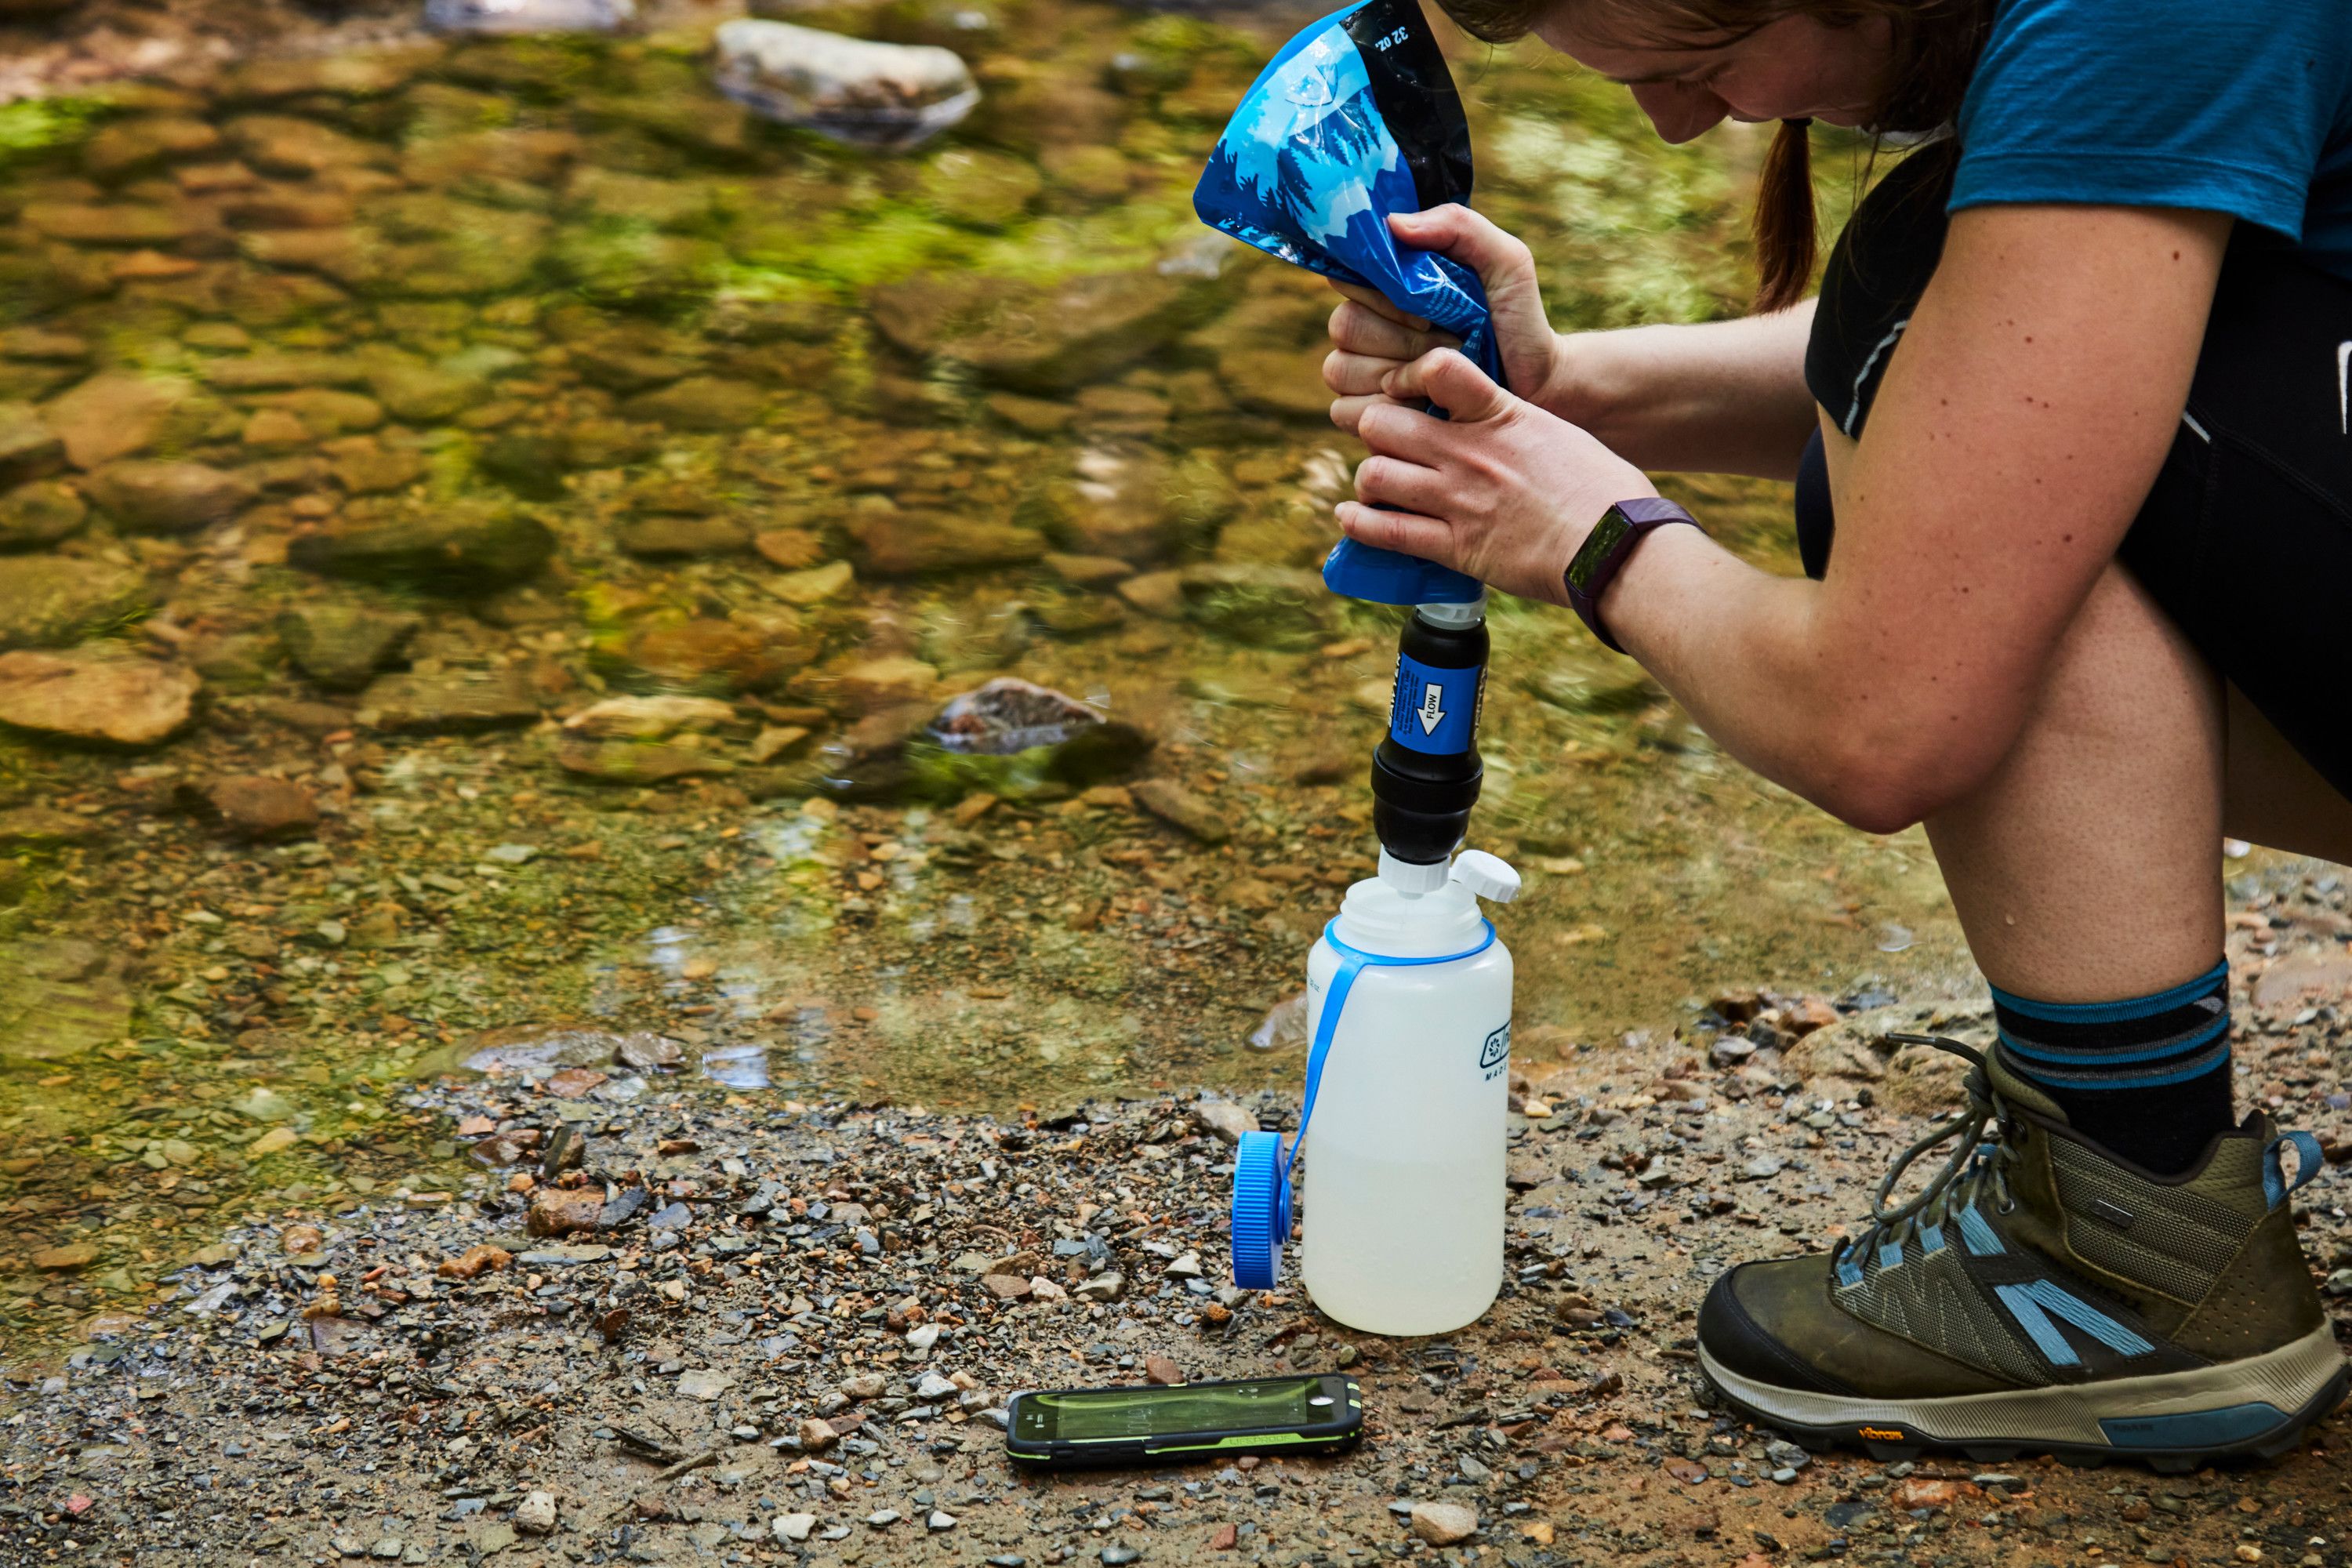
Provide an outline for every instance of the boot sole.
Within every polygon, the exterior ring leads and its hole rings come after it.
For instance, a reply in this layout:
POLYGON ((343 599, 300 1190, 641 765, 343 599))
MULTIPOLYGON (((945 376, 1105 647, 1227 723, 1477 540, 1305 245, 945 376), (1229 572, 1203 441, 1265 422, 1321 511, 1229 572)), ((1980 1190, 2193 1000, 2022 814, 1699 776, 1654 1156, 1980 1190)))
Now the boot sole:
POLYGON ((2294 1447, 2308 1426, 2329 1414, 2344 1400, 2352 1376, 2326 1323, 2304 1338, 2271 1352, 2191 1371, 1987 1394, 1909 1400, 1876 1400, 1785 1388, 1729 1373, 1700 1347, 1699 1364, 1710 1382, 1736 1411, 1784 1431, 1807 1448, 1855 1447, 1882 1461, 1912 1458, 1927 1451, 1957 1452, 1977 1461, 2004 1462, 2024 1455, 2048 1453, 2069 1464, 2097 1465, 2118 1459, 2143 1462, 2163 1474, 2188 1471, 2210 1463, 2273 1458, 2294 1447))

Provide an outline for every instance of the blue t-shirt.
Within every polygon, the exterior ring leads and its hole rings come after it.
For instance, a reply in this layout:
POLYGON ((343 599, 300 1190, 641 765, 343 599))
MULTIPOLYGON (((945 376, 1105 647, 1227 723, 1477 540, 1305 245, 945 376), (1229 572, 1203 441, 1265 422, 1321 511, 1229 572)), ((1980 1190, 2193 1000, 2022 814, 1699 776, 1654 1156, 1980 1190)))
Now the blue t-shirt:
POLYGON ((2017 201, 2172 206, 2221 212, 2288 236, 2316 266, 2352 279, 2352 0, 2003 0, 1956 121, 1961 153, 1949 209, 2017 201))

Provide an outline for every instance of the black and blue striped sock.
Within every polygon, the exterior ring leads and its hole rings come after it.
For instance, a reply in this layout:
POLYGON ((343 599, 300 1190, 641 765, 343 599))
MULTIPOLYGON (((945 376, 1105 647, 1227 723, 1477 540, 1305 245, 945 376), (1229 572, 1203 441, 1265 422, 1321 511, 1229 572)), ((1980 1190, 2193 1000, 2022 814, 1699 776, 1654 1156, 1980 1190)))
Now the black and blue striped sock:
POLYGON ((2194 1163, 2213 1137, 2233 1126, 2227 960, 2194 980, 2148 996, 2094 1004, 2046 1004, 1991 987, 1999 1034, 1998 1049, 2008 1068, 2050 1095, 2077 1131, 2126 1160, 2159 1174, 2178 1173, 2194 1163))

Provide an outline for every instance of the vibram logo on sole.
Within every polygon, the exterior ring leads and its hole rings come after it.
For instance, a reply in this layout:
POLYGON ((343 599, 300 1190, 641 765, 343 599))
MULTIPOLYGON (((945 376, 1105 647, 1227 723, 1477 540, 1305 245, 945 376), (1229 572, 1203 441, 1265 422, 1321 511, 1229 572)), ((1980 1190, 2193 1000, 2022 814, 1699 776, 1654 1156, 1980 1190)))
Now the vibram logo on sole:
POLYGON ((1902 1430, 1866 1426, 1859 1428, 1859 1436, 1867 1439, 1891 1441, 1902 1441, 1906 1436, 1902 1430))

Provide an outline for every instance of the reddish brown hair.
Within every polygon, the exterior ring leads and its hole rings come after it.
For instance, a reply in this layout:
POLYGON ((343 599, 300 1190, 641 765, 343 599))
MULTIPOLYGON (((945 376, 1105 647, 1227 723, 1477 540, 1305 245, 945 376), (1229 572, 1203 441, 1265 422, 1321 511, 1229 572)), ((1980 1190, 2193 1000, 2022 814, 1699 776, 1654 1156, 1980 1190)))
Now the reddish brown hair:
MULTIPOLYGON (((1890 89, 1867 115, 1866 125, 1874 132, 1927 132, 1947 125, 1956 115, 1990 24, 1991 0, 1436 0, 1464 30, 1486 42, 1506 43, 1522 37, 1559 6, 1605 9, 1616 18, 1627 41, 1649 47, 1715 47, 1743 38, 1786 16, 1802 15, 1839 28, 1882 18, 1892 30, 1895 65, 1890 89)), ((1765 310, 1782 309, 1803 298, 1817 254, 1816 216, 1810 165, 1809 121, 1783 121, 1764 159, 1751 226, 1759 279, 1755 307, 1765 310)))

